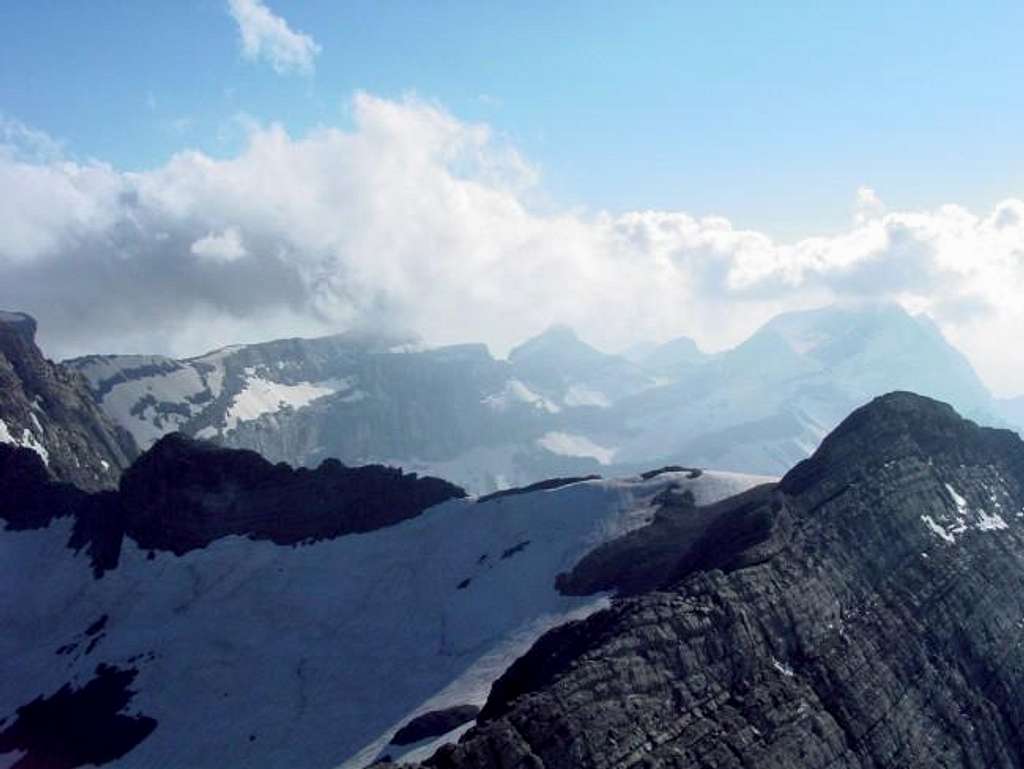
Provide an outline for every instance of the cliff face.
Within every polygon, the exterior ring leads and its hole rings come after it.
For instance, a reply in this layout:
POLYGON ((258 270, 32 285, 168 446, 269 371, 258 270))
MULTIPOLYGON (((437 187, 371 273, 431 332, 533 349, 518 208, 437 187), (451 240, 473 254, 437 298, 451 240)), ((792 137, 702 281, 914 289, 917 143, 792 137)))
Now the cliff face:
POLYGON ((96 490, 116 486, 120 473, 137 453, 134 441, 126 431, 114 425, 96 404, 85 379, 81 374, 45 359, 35 342, 36 323, 30 316, 18 313, 0 312, 0 442, 29 448, 38 454, 54 478, 73 483, 84 489, 96 490))
POLYGON ((226 449, 176 433, 164 437, 124 474, 120 488, 127 533, 142 547, 167 550, 181 554, 232 534, 290 544, 375 530, 415 516, 427 508, 447 500, 466 496, 463 490, 441 479, 405 474, 399 469, 380 466, 346 467, 336 460, 327 460, 316 469, 294 468, 282 463, 275 466, 253 451, 226 449))
POLYGON ((659 589, 616 600, 610 609, 549 632, 496 682, 476 725, 457 746, 445 746, 427 764, 434 767, 831 767, 1024 767, 1024 443, 1012 432, 978 428, 945 405, 903 392, 877 399, 848 418, 810 459, 797 466, 775 488, 765 487, 723 507, 667 506, 650 526, 602 549, 561 581, 577 591, 618 586, 633 593, 655 583, 659 589), (662 553, 646 569, 626 567, 649 554, 654 532, 679 542, 676 559, 662 553), (706 516, 707 527, 693 525, 694 516, 706 516))
POLYGON ((314 470, 272 464, 252 451, 226 449, 173 433, 162 439, 125 471, 118 490, 89 493, 69 483, 52 480, 38 455, 26 448, 0 444, 0 521, 14 532, 46 528, 57 518, 71 517, 74 526, 67 546, 76 551, 87 550, 96 577, 117 567, 124 540, 128 536, 139 548, 182 555, 232 535, 290 545, 376 530, 416 516, 430 506, 466 496, 462 489, 438 478, 421 478, 394 468, 371 466, 350 468, 330 459, 314 470))

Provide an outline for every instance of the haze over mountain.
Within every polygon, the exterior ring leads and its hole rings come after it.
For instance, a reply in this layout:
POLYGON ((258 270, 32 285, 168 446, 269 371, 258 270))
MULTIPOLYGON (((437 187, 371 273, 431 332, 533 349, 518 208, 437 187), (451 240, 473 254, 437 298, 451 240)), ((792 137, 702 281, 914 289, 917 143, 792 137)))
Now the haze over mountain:
POLYGON ((144 447, 171 430, 261 452, 272 460, 314 466, 329 456, 350 463, 382 462, 445 477, 479 493, 560 475, 631 473, 664 464, 727 468, 749 473, 780 474, 814 450, 823 436, 859 403, 891 390, 908 389, 948 401, 966 414, 990 423, 1007 419, 966 360, 925 317, 912 317, 895 304, 872 304, 785 314, 773 319, 739 347, 714 355, 702 354, 690 340, 677 340, 628 358, 596 351, 565 326, 555 327, 513 349, 506 360, 494 359, 483 344, 410 351, 391 342, 349 335, 238 346, 182 361, 154 356, 91 356, 67 362, 86 376, 105 411, 144 447))
POLYGON ((1024 108, 1024 3, 671 3, 269 0, 22 3, 0 11, 0 769, 1024 769, 1024 108))

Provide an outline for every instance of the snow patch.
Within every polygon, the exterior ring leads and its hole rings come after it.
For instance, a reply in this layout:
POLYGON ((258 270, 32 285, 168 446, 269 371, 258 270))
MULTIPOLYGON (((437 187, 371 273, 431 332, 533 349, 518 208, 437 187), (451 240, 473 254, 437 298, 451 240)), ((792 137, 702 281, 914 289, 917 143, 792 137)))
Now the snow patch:
POLYGON ((336 399, 336 402, 352 403, 361 401, 369 397, 369 394, 365 391, 358 389, 354 389, 351 391, 336 399))
POLYGON ((0 442, 22 447, 30 449, 36 452, 42 459, 45 465, 49 466, 49 452, 45 447, 28 428, 23 429, 20 439, 11 433, 9 428, 3 420, 0 420, 0 442))
POLYGON ((496 411, 503 412, 507 410, 517 403, 532 405, 537 408, 552 414, 557 413, 561 410, 559 406, 541 395, 531 391, 522 381, 515 379, 509 379, 500 392, 483 398, 481 402, 496 411))
POLYGON ((602 392, 588 388, 584 385, 576 384, 570 387, 563 398, 563 403, 568 407, 583 407, 588 406, 602 408, 610 408, 612 404, 608 397, 602 392))
POLYGON ((930 530, 945 541, 951 544, 955 544, 956 538, 944 528, 937 523, 935 521, 930 515, 922 515, 921 520, 927 525, 930 530))
MULTIPOLYGON (((1009 529, 1008 524, 998 511, 990 513, 983 509, 977 509, 974 513, 974 520, 970 521, 971 510, 966 499, 950 483, 945 483, 944 487, 955 505, 956 509, 953 522, 949 525, 943 526, 936 522, 931 516, 923 515, 922 519, 930 529, 948 543, 955 543, 957 535, 964 533, 970 528, 980 531, 988 532, 1009 529)), ((990 499, 998 510, 1003 506, 996 500, 996 495, 992 492, 990 499)))
POLYGON ((978 521, 977 528, 982 531, 990 531, 1008 529, 1008 525, 1004 519, 997 513, 988 514, 985 510, 978 510, 978 521))
POLYGON ((593 458, 603 465, 611 464, 613 460, 617 450, 600 446, 584 436, 561 432, 549 432, 536 441, 538 446, 552 453, 564 456, 593 458))
POLYGON ((326 382, 321 383, 301 382, 294 384, 280 384, 252 374, 253 369, 246 369, 247 379, 244 387, 234 398, 225 416, 225 425, 227 430, 235 429, 240 422, 255 420, 265 414, 272 414, 288 407, 296 409, 304 407, 318 399, 333 394, 341 389, 347 389, 348 381, 326 382))
POLYGON ((968 508, 966 499, 957 492, 950 484, 946 483, 945 487, 956 505, 959 514, 961 515, 965 514, 968 508))
POLYGON ((774 668, 785 676, 790 678, 794 677, 794 672, 792 668, 786 665, 772 656, 772 664, 774 668))

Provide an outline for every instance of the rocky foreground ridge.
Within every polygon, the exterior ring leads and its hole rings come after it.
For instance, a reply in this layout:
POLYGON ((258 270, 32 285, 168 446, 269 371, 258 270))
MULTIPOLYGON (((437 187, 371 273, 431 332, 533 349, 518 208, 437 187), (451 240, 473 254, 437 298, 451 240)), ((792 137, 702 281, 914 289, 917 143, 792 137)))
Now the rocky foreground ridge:
POLYGON ((85 378, 79 372, 46 359, 35 343, 36 323, 29 315, 0 311, 0 444, 24 446, 37 454, 51 476, 89 491, 116 486, 120 473, 138 453, 134 440, 126 430, 115 425, 98 407, 85 378))
POLYGON ((977 427, 943 404, 907 393, 893 393, 856 411, 782 481, 708 508, 668 504, 649 526, 599 548, 560 578, 561 589, 576 593, 617 587, 626 594, 606 610, 548 632, 496 682, 474 728, 421 765, 438 769, 605 767, 794 767, 844 769, 904 766, 1006 768, 1024 765, 1024 444, 1015 433, 977 427))

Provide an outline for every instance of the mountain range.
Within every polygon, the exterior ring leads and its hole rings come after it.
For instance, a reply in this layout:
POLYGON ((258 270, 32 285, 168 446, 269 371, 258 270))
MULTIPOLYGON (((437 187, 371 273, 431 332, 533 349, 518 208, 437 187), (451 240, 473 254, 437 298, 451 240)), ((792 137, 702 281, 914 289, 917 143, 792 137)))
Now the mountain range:
POLYGON ((638 473, 616 456, 597 468, 624 471, 617 479, 567 473, 486 494, 405 468, 324 458, 295 466, 230 443, 258 423, 336 414, 364 427, 363 440, 420 442, 474 440, 473 422, 449 430, 425 403, 473 404, 500 439, 502 426, 539 451, 551 424, 573 425, 577 438, 620 429, 617 455, 660 430, 666 457, 696 454, 700 442, 677 425, 706 424, 704 456, 782 456, 795 424, 820 431, 840 401, 900 377, 935 389, 981 418, 1001 407, 928 322, 878 307, 780 316, 736 349, 710 357, 684 341, 608 357, 558 327, 496 361, 481 346, 417 350, 349 336, 233 348, 186 362, 148 357, 121 379, 121 359, 81 358, 72 366, 48 362, 34 344, 35 323, 21 313, 0 315, 0 420, 0 624, 0 768, 312 766, 356 768, 400 762, 419 767, 850 767, 1024 767, 1024 441, 1012 430, 980 427, 941 401, 902 390, 864 399, 780 478, 653 463, 638 473), (803 414, 765 437, 751 413, 803 414), (399 430, 411 418, 423 431, 378 437, 369 420, 387 420, 399 430), (141 398, 133 436, 110 417, 141 398), (725 454, 710 438, 729 419, 740 420, 725 454), (157 397, 173 381, 193 414, 157 397), (189 421, 216 414, 235 420, 232 430, 189 421), (710 408, 715 398, 747 403, 746 412, 710 408), (458 373, 476 371, 458 391, 458 373), (373 403, 367 416, 346 408, 373 403))
POLYGON ((347 335, 230 347, 185 361, 153 356, 94 355, 66 362, 86 377, 106 414, 144 448, 174 430, 234 447, 257 450, 272 460, 312 466, 331 456, 348 463, 380 462, 447 478, 478 494, 551 477, 584 474, 623 475, 666 464, 727 468, 776 476, 809 455, 846 414, 872 397, 894 390, 910 390, 951 403, 964 414, 988 423, 1024 424, 1020 409, 993 399, 969 364, 926 317, 912 317, 896 305, 871 305, 852 308, 837 307, 778 316, 737 347, 711 356, 686 338, 617 355, 603 353, 586 344, 568 327, 555 327, 512 350, 507 359, 496 359, 480 344, 416 350, 391 342, 347 335))

